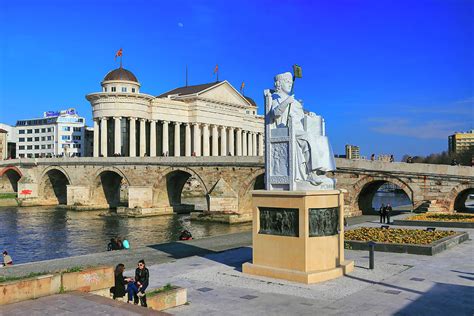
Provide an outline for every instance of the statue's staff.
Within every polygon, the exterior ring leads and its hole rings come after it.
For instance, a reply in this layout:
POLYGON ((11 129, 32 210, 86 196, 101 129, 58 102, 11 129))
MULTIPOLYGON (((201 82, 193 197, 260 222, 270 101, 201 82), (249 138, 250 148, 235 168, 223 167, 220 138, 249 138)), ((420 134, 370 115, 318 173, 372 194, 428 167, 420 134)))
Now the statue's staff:
MULTIPOLYGON (((298 78, 302 78, 302 68, 296 64, 294 64, 293 67, 293 76, 292 87, 290 92, 290 96, 292 96, 294 91, 295 79, 298 78)), ((290 102, 288 109, 287 122, 286 126, 289 126, 289 122, 291 107, 292 104, 290 102)))

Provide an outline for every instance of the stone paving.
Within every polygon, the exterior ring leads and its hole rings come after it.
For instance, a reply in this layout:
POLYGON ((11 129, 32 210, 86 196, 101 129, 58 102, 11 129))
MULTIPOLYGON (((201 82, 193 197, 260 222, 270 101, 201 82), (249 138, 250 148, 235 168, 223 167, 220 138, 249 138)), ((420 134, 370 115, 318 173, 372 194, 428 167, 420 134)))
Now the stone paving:
MULTIPOLYGON (((312 285, 305 285, 284 281, 241 274, 241 264, 252 259, 249 244, 225 251, 202 251, 204 244, 185 243, 180 251, 171 246, 159 248, 163 258, 169 258, 160 263, 148 265, 151 277, 150 289, 169 283, 187 288, 189 304, 165 311, 177 315, 376 315, 474 315, 474 242, 470 239, 465 242, 435 256, 427 256, 376 252, 375 270, 368 270, 368 252, 346 250, 346 257, 355 261, 356 266, 354 272, 342 278, 312 285)), ((32 311, 45 305, 41 301, 47 299, 53 315, 57 306, 61 305, 63 295, 9 305, 0 309, 0 314, 17 314, 26 310, 32 311)), ((114 314, 121 315, 110 311, 99 312, 103 307, 98 303, 98 310, 90 307, 84 315, 114 314)), ((220 248, 226 242, 211 238, 206 241, 209 247, 220 248)), ((379 226, 376 218, 372 217, 370 223, 359 223, 353 226, 379 226)), ((127 274, 133 276, 135 261, 133 265, 127 264, 127 274)), ((474 229, 462 229, 472 236, 474 229)), ((64 314, 76 314, 77 310, 73 310, 64 314)), ((69 304, 75 305, 72 297, 69 304)))

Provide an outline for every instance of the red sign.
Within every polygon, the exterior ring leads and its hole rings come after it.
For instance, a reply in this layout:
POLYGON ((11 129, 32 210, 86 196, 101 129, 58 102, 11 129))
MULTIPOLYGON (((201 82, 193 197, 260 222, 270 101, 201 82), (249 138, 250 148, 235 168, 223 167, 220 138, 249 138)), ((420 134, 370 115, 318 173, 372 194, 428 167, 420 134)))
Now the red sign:
POLYGON ((32 190, 29 190, 25 189, 27 190, 23 190, 19 193, 22 195, 30 195, 32 192, 32 190))

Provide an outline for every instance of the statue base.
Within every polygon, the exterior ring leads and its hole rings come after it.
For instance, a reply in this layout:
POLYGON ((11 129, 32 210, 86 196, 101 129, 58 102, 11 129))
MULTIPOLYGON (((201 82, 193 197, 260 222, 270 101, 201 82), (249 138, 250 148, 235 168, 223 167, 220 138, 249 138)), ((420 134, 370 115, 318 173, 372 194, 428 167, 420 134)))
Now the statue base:
POLYGON ((344 207, 343 190, 307 191, 276 191, 258 190, 252 192, 253 202, 253 262, 243 264, 243 273, 298 282, 307 284, 321 282, 342 276, 353 271, 355 262, 344 260, 344 207))

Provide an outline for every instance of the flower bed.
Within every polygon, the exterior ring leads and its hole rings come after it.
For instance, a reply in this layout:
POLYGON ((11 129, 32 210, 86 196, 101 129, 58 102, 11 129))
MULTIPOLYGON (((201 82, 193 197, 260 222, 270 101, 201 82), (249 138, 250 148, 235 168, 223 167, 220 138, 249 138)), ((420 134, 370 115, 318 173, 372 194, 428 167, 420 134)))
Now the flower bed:
POLYGON ((405 219, 406 220, 417 221, 430 221, 451 222, 469 222, 474 223, 474 214, 458 213, 451 214, 429 213, 425 213, 423 214, 411 216, 405 219))
POLYGON ((356 229, 345 231, 345 240, 358 241, 372 241, 382 243, 410 244, 419 245, 428 245, 443 238, 455 235, 457 233, 453 231, 430 231, 415 229, 387 229, 370 227, 361 227, 356 229))

